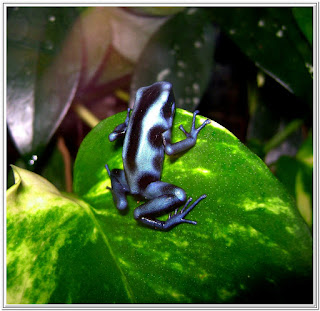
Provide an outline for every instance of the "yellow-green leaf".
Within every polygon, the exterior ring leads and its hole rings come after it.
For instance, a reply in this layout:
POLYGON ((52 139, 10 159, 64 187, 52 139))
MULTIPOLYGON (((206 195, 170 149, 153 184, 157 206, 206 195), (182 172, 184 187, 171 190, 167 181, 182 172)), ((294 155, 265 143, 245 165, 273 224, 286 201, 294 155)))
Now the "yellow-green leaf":
POLYGON ((107 239, 96 220, 93 210, 89 205, 74 196, 60 193, 53 185, 39 175, 17 167, 13 167, 16 183, 7 192, 7 252, 6 256, 7 270, 7 304, 61 303, 76 303, 105 301, 114 302, 120 299, 124 302, 130 302, 128 289, 120 267, 115 259, 107 239), (112 297, 116 295, 116 300, 112 297))

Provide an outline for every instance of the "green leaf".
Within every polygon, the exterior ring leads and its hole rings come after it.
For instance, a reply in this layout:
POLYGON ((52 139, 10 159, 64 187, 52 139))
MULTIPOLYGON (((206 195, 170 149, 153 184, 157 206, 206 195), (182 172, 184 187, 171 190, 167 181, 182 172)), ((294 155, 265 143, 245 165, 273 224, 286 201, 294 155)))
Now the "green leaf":
POLYGON ((11 304, 50 303, 94 303, 100 301, 116 302, 117 298, 123 302, 129 302, 126 281, 110 247, 108 239, 103 233, 92 208, 87 204, 73 196, 61 193, 45 179, 35 173, 13 166, 15 183, 7 192, 7 303, 11 304))
POLYGON ((312 17, 313 12, 313 8, 311 7, 296 7, 291 9, 295 18, 301 30, 310 43, 310 45, 312 45, 313 39, 313 15, 312 17))
POLYGON ((312 48, 302 34, 292 14, 291 8, 273 8, 250 7, 246 8, 214 8, 210 9, 212 20, 220 26, 241 49, 255 64, 289 91, 293 93, 312 106, 312 76, 310 72, 312 61, 312 48))
POLYGON ((313 211, 312 209, 313 187, 313 164, 312 135, 311 132, 299 150, 295 158, 286 156, 282 156, 277 162, 275 168, 276 172, 275 173, 279 179, 286 187, 291 194, 296 199, 296 204, 303 218, 310 227, 312 227, 312 215, 313 211))
POLYGON ((178 99, 176 103, 178 107, 193 110, 197 106, 206 87, 211 73, 214 45, 217 32, 208 18, 206 9, 202 9, 190 8, 174 16, 165 23, 152 37, 140 57, 137 65, 135 69, 131 86, 131 95, 135 94, 138 88, 154 83, 156 81, 168 81, 175 85, 175 93, 178 99))
POLYGON ((80 50, 70 53, 70 45, 63 44, 63 40, 72 23, 77 15, 77 11, 73 8, 37 7, 20 7, 8 11, 7 35, 7 118, 8 126, 17 148, 22 155, 39 152, 47 144, 67 111, 70 105, 77 86, 80 70, 80 50), (72 58, 74 66, 69 66, 72 58))
MULTIPOLYGON (((125 215, 121 215, 115 208, 111 193, 106 187, 110 185, 110 180, 104 167, 107 162, 110 168, 122 168, 121 144, 109 142, 107 137, 117 124, 124 122, 126 113, 122 112, 101 122, 90 132, 81 145, 74 168, 74 191, 85 201, 94 207, 96 219, 108 241, 114 255, 114 262, 120 267, 126 282, 119 283, 114 287, 114 291, 126 285, 129 290, 126 298, 132 302, 145 303, 231 303, 235 302, 258 303, 312 303, 312 242, 310 232, 293 203, 290 196, 261 160, 244 146, 228 131, 213 121, 200 132, 196 146, 179 157, 173 159, 165 158, 162 180, 179 186, 186 190, 187 194, 195 199, 204 193, 208 195, 187 217, 198 222, 196 226, 185 224, 179 226, 168 232, 160 232, 139 225, 133 218, 133 209, 143 203, 139 199, 129 196, 130 211, 125 215)), ((191 127, 192 113, 177 109, 173 131, 174 141, 183 139, 184 135, 177 127, 182 123, 187 130, 191 127)), ((107 299, 101 298, 95 303, 124 302, 123 298, 115 293, 107 299)), ((114 271, 107 266, 104 268, 114 275, 114 271)), ((198 117, 198 125, 206 119, 198 117)), ((87 302, 87 298, 83 294, 81 302, 87 302)))
POLYGON ((311 130, 309 134, 309 135, 300 148, 296 156, 298 160, 299 160, 308 166, 308 167, 313 168, 313 138, 311 130))
POLYGON ((302 120, 298 119, 294 119, 289 123, 279 132, 274 136, 265 144, 264 148, 264 152, 267 153, 274 148, 278 146, 286 140, 286 139, 300 128, 303 122, 302 120))

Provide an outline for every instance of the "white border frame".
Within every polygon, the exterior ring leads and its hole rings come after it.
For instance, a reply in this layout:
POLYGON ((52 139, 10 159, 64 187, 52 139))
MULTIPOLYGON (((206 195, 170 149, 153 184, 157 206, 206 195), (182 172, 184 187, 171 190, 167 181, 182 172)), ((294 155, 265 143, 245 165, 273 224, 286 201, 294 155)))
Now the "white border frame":
POLYGON ((294 310, 319 310, 319 209, 319 127, 319 33, 320 26, 319 19, 319 1, 281 1, 255 2, 227 1, 223 2, 205 1, 198 3, 188 0, 185 1, 177 0, 173 2, 165 1, 158 2, 142 1, 137 2, 133 1, 121 2, 114 1, 85 3, 73 2, 66 2, 62 0, 58 0, 54 2, 38 1, 7 1, 2 3, 2 20, 3 30, 1 43, 3 54, 1 84, 3 93, 3 125, 0 136, 3 148, 1 155, 3 178, 0 185, 3 190, 3 217, 1 218, 2 238, 0 242, 2 268, 3 288, 1 293, 1 310, 166 310, 170 309, 181 310, 294 310), (314 296, 313 304, 266 305, 244 304, 239 305, 225 304, 152 304, 82 304, 26 305, 20 305, 6 304, 6 267, 5 263, 6 235, 6 212, 5 208, 6 178, 6 154, 7 150, 6 107, 6 8, 10 6, 118 6, 190 6, 205 7, 210 6, 225 7, 229 6, 246 7, 251 6, 262 7, 278 7, 282 6, 287 7, 311 6, 314 8, 313 15, 313 74, 314 78, 313 85, 313 141, 314 163, 313 188, 313 242, 314 296))

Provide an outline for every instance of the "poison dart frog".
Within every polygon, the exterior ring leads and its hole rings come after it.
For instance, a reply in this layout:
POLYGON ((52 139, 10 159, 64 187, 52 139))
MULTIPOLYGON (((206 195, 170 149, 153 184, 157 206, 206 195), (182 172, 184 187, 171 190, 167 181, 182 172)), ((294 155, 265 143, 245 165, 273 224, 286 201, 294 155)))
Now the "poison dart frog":
POLYGON ((124 169, 114 169, 110 171, 108 165, 105 166, 111 181, 111 188, 107 187, 112 193, 117 209, 121 211, 126 210, 128 205, 126 197, 127 194, 140 195, 148 201, 134 209, 134 218, 139 222, 152 228, 164 231, 170 230, 175 226, 182 223, 197 224, 197 222, 183 218, 207 195, 202 195, 191 205, 192 198, 187 199, 185 191, 180 187, 161 181, 161 176, 164 154, 171 155, 185 151, 195 145, 199 131, 211 122, 207 119, 200 127, 195 128, 195 119, 199 111, 194 111, 191 132, 187 132, 181 124, 179 128, 186 136, 185 140, 174 143, 171 142, 171 137, 175 107, 175 101, 171 83, 167 82, 157 82, 152 85, 140 88, 136 94, 135 103, 131 113, 129 108, 124 122, 116 127, 109 135, 109 140, 112 142, 119 138, 124 136, 123 151, 122 156, 124 169), (159 220, 155 217, 169 213, 168 219, 164 221, 159 220), (179 208, 184 204, 183 208, 179 212, 179 208))

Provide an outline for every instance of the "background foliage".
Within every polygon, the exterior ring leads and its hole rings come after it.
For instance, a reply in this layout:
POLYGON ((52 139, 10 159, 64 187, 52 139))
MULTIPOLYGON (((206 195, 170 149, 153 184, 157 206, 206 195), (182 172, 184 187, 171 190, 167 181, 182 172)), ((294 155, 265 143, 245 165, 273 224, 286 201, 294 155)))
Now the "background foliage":
MULTIPOLYGON (((199 108, 202 115, 209 117, 229 129, 249 148, 261 158, 286 189, 294 203, 288 203, 291 210, 297 208, 308 227, 312 230, 312 179, 313 169, 312 108, 313 78, 312 51, 313 39, 311 7, 283 8, 185 8, 181 7, 139 8, 92 7, 88 8, 30 7, 7 7, 7 118, 8 140, 7 151, 8 187, 8 238, 15 243, 25 235, 26 224, 36 219, 33 213, 37 206, 19 210, 37 197, 57 202, 57 210, 50 204, 33 226, 42 233, 41 226, 53 222, 43 245, 21 243, 21 248, 7 246, 13 261, 8 261, 8 268, 12 275, 20 269, 16 259, 23 253, 26 257, 44 247, 57 250, 68 241, 73 249, 87 244, 87 239, 97 241, 96 222, 88 223, 84 212, 98 207, 79 190, 78 172, 86 172, 87 163, 82 163, 73 173, 73 165, 80 145, 86 135, 98 122, 133 105, 134 95, 138 87, 162 80, 172 81, 178 107, 191 111, 199 108), (15 169, 16 184, 14 184, 10 163, 37 173, 55 185, 49 185, 41 179, 40 185, 29 187, 37 177, 18 168, 15 169), (63 236, 54 234, 56 226, 65 226, 65 222, 69 223, 63 236), (47 189, 36 194, 30 190, 39 187, 47 189), (22 187, 23 191, 13 200, 14 192, 22 187), (82 228, 77 241, 75 228, 82 228), (68 193, 74 190, 78 196, 68 193), (69 207, 66 215, 64 205, 69 207)), ((33 283, 27 296, 34 303, 54 299, 72 302, 82 299, 77 292, 66 297, 59 296, 60 287, 51 298, 35 291, 33 283)), ((236 296, 242 291, 233 285, 215 298, 224 302, 234 299, 251 301, 250 286, 245 285, 245 295, 236 296)), ((292 236, 310 251, 304 226, 295 215, 295 224, 305 233, 292 236)), ((302 264, 305 269, 294 284, 304 287, 310 266, 302 264)), ((7 285, 18 292, 19 281, 12 277, 7 285)), ((53 280, 49 279, 40 281, 49 289, 53 280)), ((232 149, 226 149, 224 163, 232 153, 232 149)), ((105 151, 92 147, 92 152, 101 155, 105 151)), ((127 289, 118 290, 119 300, 127 289)), ((299 298, 307 300, 308 295, 304 292, 299 298)), ((114 282, 124 277, 119 275, 114 277, 114 282)), ((251 153, 245 152, 248 164, 251 153)), ((278 228, 273 232, 282 232, 281 223, 278 228)), ((273 190, 282 188, 276 182, 273 190)), ((104 290, 96 287, 96 294, 104 290)), ((49 261, 44 257, 38 263, 49 261)), ((232 274, 224 273, 234 281, 232 274)), ((289 253, 293 254, 293 248, 289 247, 289 253)), ((236 263, 234 272, 240 268, 236 263)), ((119 160, 119 154, 115 152, 115 157, 119 160)), ((110 283, 103 288, 114 286, 110 283)))

